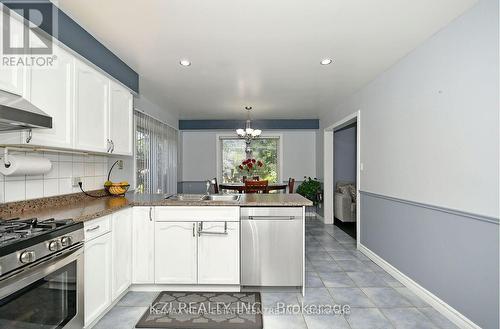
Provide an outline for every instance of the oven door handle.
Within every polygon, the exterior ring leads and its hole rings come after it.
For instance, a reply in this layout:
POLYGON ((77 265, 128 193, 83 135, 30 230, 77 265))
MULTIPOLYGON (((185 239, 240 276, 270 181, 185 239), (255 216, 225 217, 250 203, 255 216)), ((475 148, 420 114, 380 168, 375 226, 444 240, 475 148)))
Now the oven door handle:
MULTIPOLYGON (((69 249, 63 250, 67 252, 59 253, 47 259, 44 259, 36 263, 26 266, 20 271, 4 278, 0 279, 0 300, 19 290, 39 280, 76 260, 80 262, 79 266, 83 264, 83 243, 74 246, 69 249)), ((77 275, 77 280, 80 279, 77 275)))

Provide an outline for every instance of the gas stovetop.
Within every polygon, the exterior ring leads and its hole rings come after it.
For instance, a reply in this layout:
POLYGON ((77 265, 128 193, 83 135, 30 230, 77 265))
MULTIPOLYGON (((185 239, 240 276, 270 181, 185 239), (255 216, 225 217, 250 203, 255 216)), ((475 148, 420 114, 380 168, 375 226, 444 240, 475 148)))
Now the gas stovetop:
POLYGON ((42 220, 35 218, 30 219, 13 219, 0 221, 0 248, 8 244, 31 238, 48 232, 54 231, 62 227, 74 224, 73 219, 67 219, 57 220, 53 218, 42 220))
POLYGON ((8 272, 51 256, 71 247, 82 243, 83 239, 83 223, 79 222, 75 222, 71 219, 48 219, 40 220, 35 217, 30 219, 20 219, 0 220, 0 264, 0 276, 8 272))

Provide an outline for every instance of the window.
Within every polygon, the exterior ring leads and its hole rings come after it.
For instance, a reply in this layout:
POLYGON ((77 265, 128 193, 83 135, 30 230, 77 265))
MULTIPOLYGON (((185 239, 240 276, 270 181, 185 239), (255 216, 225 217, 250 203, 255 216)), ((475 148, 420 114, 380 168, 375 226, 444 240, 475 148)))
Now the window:
POLYGON ((276 183, 280 181, 280 136, 272 137, 263 137, 253 140, 251 144, 252 153, 251 157, 257 160, 261 160, 265 165, 260 168, 257 167, 251 174, 245 171, 241 171, 238 167, 246 157, 245 149, 246 145, 244 140, 238 138, 228 137, 220 137, 220 153, 219 158, 221 162, 219 167, 220 173, 220 179, 225 183, 231 183, 242 182, 243 176, 251 177, 258 176, 262 180, 267 180, 271 183, 276 183))
POLYGON ((134 111, 134 118, 136 130, 135 140, 136 140, 135 146, 136 150, 135 156, 136 166, 136 191, 140 193, 176 193, 177 187, 177 161, 178 131, 171 127, 145 114, 138 111, 134 111))

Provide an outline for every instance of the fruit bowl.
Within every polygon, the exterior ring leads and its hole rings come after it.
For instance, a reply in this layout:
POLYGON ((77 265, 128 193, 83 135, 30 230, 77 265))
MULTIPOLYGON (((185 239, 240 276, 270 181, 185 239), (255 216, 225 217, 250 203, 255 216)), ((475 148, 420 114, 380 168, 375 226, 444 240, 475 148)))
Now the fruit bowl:
POLYGON ((107 182, 104 186, 105 189, 109 194, 117 196, 123 196, 128 190, 130 186, 129 184, 125 182, 117 183, 113 183, 107 182))

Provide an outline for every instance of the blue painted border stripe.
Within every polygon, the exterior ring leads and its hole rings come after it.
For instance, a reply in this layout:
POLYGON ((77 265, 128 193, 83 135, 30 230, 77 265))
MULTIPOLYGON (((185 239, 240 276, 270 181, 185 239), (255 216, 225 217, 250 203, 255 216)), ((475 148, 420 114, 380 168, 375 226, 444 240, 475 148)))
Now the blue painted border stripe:
POLYGON ((54 37, 80 55, 116 79, 135 92, 139 94, 139 75, 117 56, 108 49, 77 23, 56 6, 47 0, 0 0, 3 4, 9 8, 15 8, 21 6, 29 7, 29 3, 36 4, 43 4, 49 6, 52 13, 57 14, 57 33, 53 33, 47 26, 42 24, 41 27, 44 31, 54 37))
MULTIPOLYGON (((282 119, 284 120, 276 119, 273 120, 252 120, 252 127, 264 130, 293 129, 319 129, 319 119, 282 119)), ((245 120, 179 120, 179 130, 232 130, 244 127, 245 123, 245 120)))

